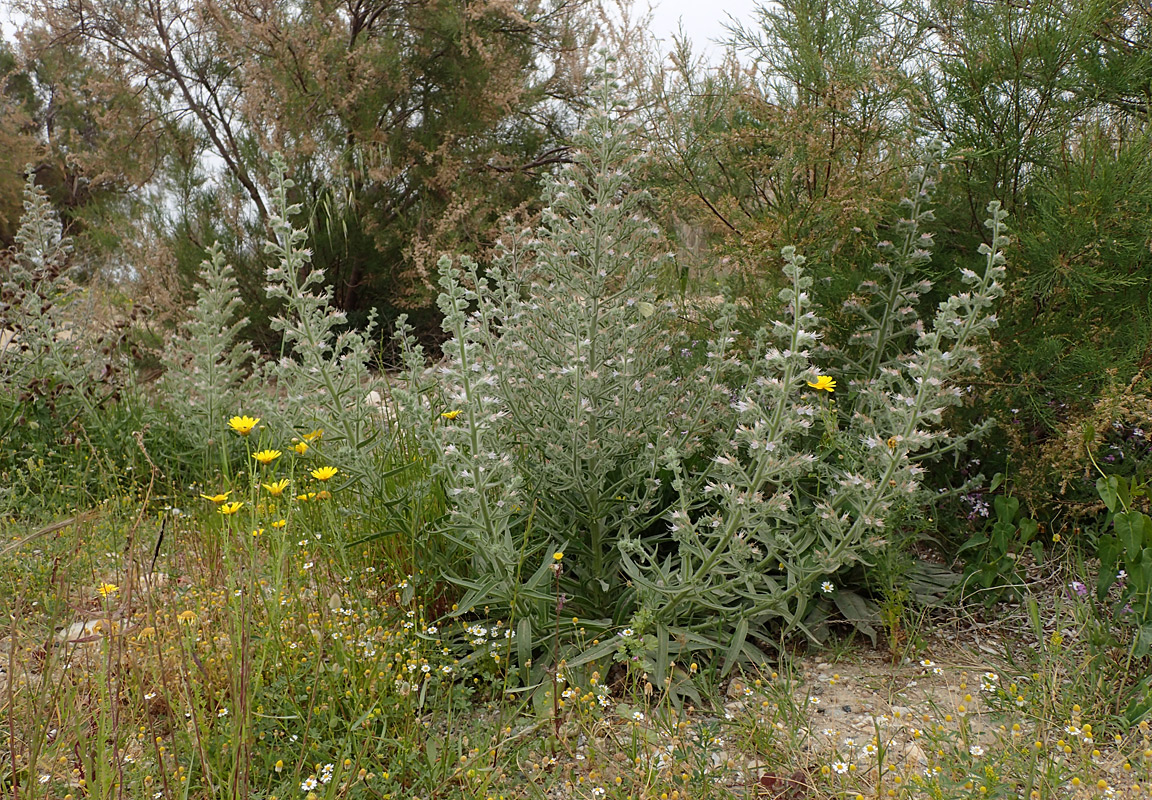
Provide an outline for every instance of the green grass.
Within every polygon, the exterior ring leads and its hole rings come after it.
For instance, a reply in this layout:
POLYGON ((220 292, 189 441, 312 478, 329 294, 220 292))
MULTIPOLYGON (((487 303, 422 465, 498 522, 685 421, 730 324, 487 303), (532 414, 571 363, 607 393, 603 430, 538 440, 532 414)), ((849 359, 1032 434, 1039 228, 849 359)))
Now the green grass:
MULTIPOLYGON (((1017 630, 1023 631, 1003 661, 980 668, 926 657, 935 640, 931 614, 904 605, 885 624, 904 634, 877 675, 863 676, 873 652, 859 640, 835 640, 817 655, 832 664, 816 667, 800 653, 723 678, 717 659, 674 664, 666 686, 654 684, 628 653, 626 630, 601 633, 621 639, 619 651, 577 667, 520 669, 515 620, 495 618, 482 608, 460 613, 457 589, 439 571, 451 558, 451 544, 431 534, 445 503, 418 450, 400 434, 378 452, 377 470, 359 479, 319 471, 331 461, 323 433, 304 436, 257 426, 245 437, 230 431, 213 453, 214 464, 192 484, 169 485, 151 464, 177 461, 156 431, 119 449, 119 457, 67 458, 49 476, 29 474, 0 531, 0 601, 9 612, 0 635, 0 797, 33 798, 303 798, 610 798, 614 800, 686 800, 690 798, 1036 798, 1152 796, 1152 743, 1148 724, 1127 713, 1140 691, 1102 607, 1064 588, 1090 568, 1077 548, 1061 543, 1046 562, 1049 578, 1023 587, 1017 630), (885 687, 876 701, 843 713, 833 699, 846 683, 871 696, 868 680, 885 687), (34 495, 53 483, 87 488, 34 495), (251 455, 272 448, 281 454, 262 464, 251 455)), ((557 607, 556 629, 588 650, 597 640, 557 607)))
MULTIPOLYGON (((364 532, 334 483, 329 498, 272 497, 262 488, 264 468, 255 466, 229 485, 245 504, 229 516, 198 493, 174 494, 163 502, 186 510, 169 516, 155 569, 149 569, 161 524, 153 515, 142 515, 135 495, 11 548, 2 564, 7 619, 2 727, 0 782, 5 797, 498 798, 730 798, 797 787, 800 798, 1136 796, 1152 785, 1152 754, 1147 723, 1127 729, 1081 709, 1105 709, 1081 680, 1075 647, 1047 647, 1032 661, 981 675, 930 663, 892 668, 937 684, 930 700, 906 707, 898 695, 871 712, 863 733, 828 725, 818 702, 825 685, 836 681, 769 669, 718 686, 697 664, 678 665, 695 680, 700 700, 684 704, 609 660, 551 677, 536 692, 519 690, 506 668, 513 641, 506 620, 454 617, 434 576, 395 570, 402 548, 383 539, 350 547, 364 532), (60 633, 79 622, 84 632, 60 633)), ((303 469, 284 462, 300 495, 319 489, 303 469)), ((19 521, 7 520, 3 541, 17 543, 31 533, 19 521)))

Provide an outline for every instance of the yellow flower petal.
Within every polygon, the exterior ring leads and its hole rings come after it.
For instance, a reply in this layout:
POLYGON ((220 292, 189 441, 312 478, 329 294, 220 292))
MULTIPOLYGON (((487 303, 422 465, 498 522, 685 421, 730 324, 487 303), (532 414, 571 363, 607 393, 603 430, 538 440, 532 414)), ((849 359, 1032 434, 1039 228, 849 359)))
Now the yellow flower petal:
POLYGON ((326 481, 336 475, 339 469, 331 466, 325 466, 311 471, 311 476, 320 481, 326 481))
POLYGON ((253 454, 252 457, 262 465, 267 465, 281 456, 283 454, 278 450, 266 449, 253 454))
POLYGON ((235 432, 243 436, 247 436, 255 427, 261 418, 253 418, 245 415, 243 416, 236 416, 230 419, 228 424, 235 432))
POLYGON ((273 496, 280 496, 290 484, 290 480, 286 478, 275 482, 262 484, 263 487, 273 496))

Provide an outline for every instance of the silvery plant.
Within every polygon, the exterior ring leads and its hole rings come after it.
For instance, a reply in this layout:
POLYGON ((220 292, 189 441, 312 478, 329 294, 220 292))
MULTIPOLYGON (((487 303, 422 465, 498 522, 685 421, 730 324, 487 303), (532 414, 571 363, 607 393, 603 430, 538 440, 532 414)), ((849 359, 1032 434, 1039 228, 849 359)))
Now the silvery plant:
POLYGON ((837 591, 837 575, 886 545, 894 516, 927 501, 922 459, 961 448, 969 437, 947 433, 943 415, 961 397, 959 381, 979 368, 977 344, 996 324, 989 308, 1002 292, 1005 213, 992 203, 982 271, 963 271, 966 290, 941 304, 930 325, 921 324, 913 307, 927 286, 915 279, 932 243, 923 231, 933 168, 917 171, 896 245, 884 245, 877 281, 862 288, 858 305, 860 333, 843 353, 824 347, 805 259, 791 247, 782 250, 786 285, 779 294, 781 316, 739 349, 729 309, 715 321, 707 359, 691 373, 677 373, 679 349, 671 309, 658 298, 659 236, 642 215, 645 197, 629 185, 636 157, 610 74, 604 71, 598 108, 575 143, 575 163, 546 182, 541 226, 533 232, 507 235, 502 255, 486 273, 470 260, 442 261, 440 305, 448 338, 436 381, 423 371, 423 354, 402 331, 410 369, 400 414, 422 432, 449 504, 442 532, 455 545, 457 561, 444 567, 465 592, 458 613, 484 606, 510 610, 519 619, 521 660, 539 655, 531 640, 570 624, 598 643, 568 656, 570 666, 615 651, 662 680, 672 678, 674 662, 700 649, 720 654, 727 666, 762 655, 761 644, 805 628, 815 599, 837 591))
POLYGON ((68 255, 71 245, 48 198, 29 171, 24 189, 22 221, 16 236, 16 246, 8 256, 6 273, 0 288, 0 374, 14 397, 43 398, 53 408, 62 403, 69 409, 62 416, 94 410, 99 401, 100 368, 95 333, 77 324, 85 318, 77 309, 84 300, 84 291, 68 276, 68 255))
POLYGON ((877 281, 866 283, 852 305, 862 324, 845 352, 821 347, 821 321, 810 299, 811 280, 802 257, 789 247, 782 250, 787 286, 779 293, 782 317, 757 335, 755 348, 743 358, 715 341, 711 359, 736 380, 721 384, 730 401, 729 434, 720 444, 706 473, 703 493, 676 451, 667 454, 680 490, 677 505, 668 515, 675 553, 638 537, 620 542, 629 576, 640 589, 641 601, 630 628, 650 632, 659 650, 721 649, 729 664, 758 654, 747 638, 805 630, 815 599, 842 591, 836 576, 889 544, 893 517, 929 508, 938 488, 924 485, 925 460, 960 451, 991 423, 957 434, 944 427, 946 410, 962 403, 962 380, 980 370, 978 344, 997 325, 991 306, 1003 293, 1006 213, 994 201, 988 208, 989 243, 981 246, 983 270, 961 270, 966 290, 941 303, 930 325, 923 325, 913 306, 930 285, 915 276, 930 257, 931 237, 923 232, 933 172, 930 162, 914 172, 913 195, 901 204, 900 243, 882 243, 877 281), (725 621, 724 636, 715 637, 717 620, 725 621))
POLYGON ((196 301, 188 310, 188 317, 166 344, 162 357, 165 369, 159 387, 164 406, 172 413, 172 420, 188 443, 197 449, 205 450, 223 435, 225 420, 242 411, 237 405, 238 399, 247 397, 251 387, 250 374, 257 356, 251 344, 241 339, 239 334, 249 321, 240 315, 241 302, 236 278, 219 244, 214 243, 201 265, 195 290, 196 301))
POLYGON ((372 339, 377 326, 375 309, 370 313, 367 326, 362 330, 347 328, 347 316, 334 305, 331 285, 326 285, 324 271, 312 265, 306 230, 294 227, 290 220, 301 213, 301 206, 288 200, 294 182, 287 177, 284 161, 278 154, 273 156, 274 175, 273 214, 269 222, 274 235, 264 248, 278 260, 266 273, 266 294, 283 302, 280 312, 271 321, 272 329, 282 334, 283 350, 279 358, 264 369, 264 379, 275 386, 278 402, 267 404, 266 413, 282 422, 282 428, 303 431, 322 430, 329 456, 354 479, 364 479, 374 468, 374 453, 368 445, 379 438, 382 429, 378 406, 372 402, 374 379, 369 369, 372 339))
POLYGON ((635 606, 635 592, 624 573, 619 542, 635 536, 649 541, 667 527, 663 517, 673 493, 663 454, 669 450, 691 455, 707 445, 706 419, 712 396, 693 383, 697 376, 676 373, 681 350, 670 321, 675 309, 660 300, 655 278, 665 254, 658 229, 643 216, 646 195, 631 188, 630 170, 637 158, 625 119, 614 101, 614 78, 606 70, 599 75, 601 95, 584 132, 574 139, 574 163, 546 182, 541 226, 536 231, 507 231, 494 264, 484 272, 468 258, 441 261, 439 302, 448 338, 435 385, 422 375, 423 354, 405 337, 411 367, 406 389, 398 394, 403 419, 423 415, 426 438, 450 508, 445 533, 465 552, 468 568, 454 578, 469 590, 458 607, 513 605, 524 633, 550 630, 558 604, 588 630, 604 630, 627 619, 635 606))

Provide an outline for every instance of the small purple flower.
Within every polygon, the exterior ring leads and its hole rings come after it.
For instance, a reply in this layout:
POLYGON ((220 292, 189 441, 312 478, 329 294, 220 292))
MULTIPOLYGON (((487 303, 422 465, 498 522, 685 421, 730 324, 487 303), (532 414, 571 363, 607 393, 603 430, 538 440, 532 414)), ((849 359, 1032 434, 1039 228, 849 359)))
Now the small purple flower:
POLYGON ((1088 597, 1088 587, 1083 583, 1079 581, 1074 581, 1069 584, 1069 587, 1076 596, 1083 598, 1088 597))

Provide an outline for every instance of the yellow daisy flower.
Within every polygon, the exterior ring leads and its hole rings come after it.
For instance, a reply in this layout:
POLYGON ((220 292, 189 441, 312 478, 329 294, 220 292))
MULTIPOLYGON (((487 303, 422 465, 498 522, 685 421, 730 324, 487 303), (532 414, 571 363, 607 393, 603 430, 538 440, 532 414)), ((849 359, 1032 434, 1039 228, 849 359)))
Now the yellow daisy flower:
POLYGON ((281 495, 290 484, 290 480, 286 478, 275 482, 262 484, 262 485, 272 496, 277 497, 281 495))
POLYGON ((836 381, 829 376, 819 375, 815 382, 808 382, 807 385, 812 388, 832 393, 836 386, 836 381))
POLYGON ((287 523, 286 519, 279 519, 279 520, 272 522, 271 525, 274 528, 281 529, 285 527, 287 523))
POLYGON ((316 429, 309 433, 302 436, 303 440, 310 443, 315 441, 321 438, 323 434, 323 429, 316 429))
POLYGON ((440 416, 448 420, 453 420, 461 414, 461 410, 458 409, 442 413, 440 416))
POLYGON ((196 619, 196 614, 190 610, 186 610, 177 615, 177 621, 183 624, 192 624, 196 619))
POLYGON ((243 501, 231 502, 220 505, 219 512, 224 515, 230 515, 236 513, 244 504, 243 501))
POLYGON ((339 469, 331 466, 325 466, 311 471, 311 476, 320 481, 326 481, 336 475, 339 469))
POLYGON ((109 583, 102 583, 97 586, 97 590, 101 597, 107 597, 108 595, 117 593, 119 589, 117 585, 109 583))
POLYGON ((235 432, 243 436, 247 436, 255 427, 261 418, 254 418, 246 416, 236 416, 230 419, 228 424, 235 432))
POLYGON ((317 494, 314 492, 311 492, 302 494, 296 496, 296 500, 303 502, 307 502, 315 498, 317 494))
POLYGON ((211 495, 201 494, 200 496, 218 505, 224 503, 232 492, 230 490, 221 494, 211 495))
POLYGON ((277 450, 266 449, 253 454, 252 457, 262 465, 267 465, 278 458, 282 455, 281 451, 277 450))
POLYGON ((301 455, 305 454, 309 448, 308 443, 302 440, 296 442, 293 446, 293 450, 297 453, 301 455))

